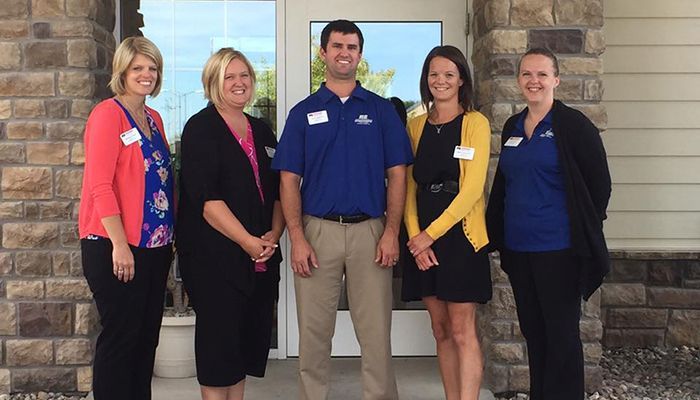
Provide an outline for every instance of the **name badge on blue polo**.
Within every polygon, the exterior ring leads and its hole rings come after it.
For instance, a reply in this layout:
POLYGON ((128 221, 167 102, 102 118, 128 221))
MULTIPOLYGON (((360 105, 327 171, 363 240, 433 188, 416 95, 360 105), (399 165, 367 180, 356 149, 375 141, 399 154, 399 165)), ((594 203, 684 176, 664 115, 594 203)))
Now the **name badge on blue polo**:
POLYGON ((514 137, 510 137, 505 143, 504 146, 509 147, 516 147, 523 141, 523 137, 518 137, 512 136, 514 137))
POLYGON ((368 117, 368 115, 364 114, 360 114, 355 120, 354 122, 358 125, 371 125, 373 121, 373 120, 368 117))
POLYGON ((324 123, 329 121, 327 112, 326 110, 322 110, 320 111, 312 112, 307 114, 307 118, 309 126, 310 125, 316 125, 314 124, 324 123))

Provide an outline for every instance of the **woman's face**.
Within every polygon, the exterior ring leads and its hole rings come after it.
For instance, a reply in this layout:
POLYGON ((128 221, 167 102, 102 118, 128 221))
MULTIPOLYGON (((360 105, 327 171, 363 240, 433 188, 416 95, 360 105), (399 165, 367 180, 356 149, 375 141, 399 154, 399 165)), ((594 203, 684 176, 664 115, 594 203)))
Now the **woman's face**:
POLYGON ((244 108, 251 98, 253 85, 252 78, 249 70, 244 62, 237 58, 230 61, 225 71, 223 89, 223 96, 227 105, 234 108, 244 108))
POLYGON ((518 77, 518 84, 524 96, 528 103, 552 103, 554 99, 554 90, 560 83, 559 77, 555 76, 555 72, 552 60, 546 56, 537 54, 532 54, 524 57, 521 61, 518 77))
POLYGON ((127 95, 144 96, 150 95, 154 91, 158 76, 158 70, 155 61, 149 57, 145 55, 137 53, 132 60, 124 75, 124 84, 127 95))
POLYGON ((433 97, 435 102, 454 101, 459 102, 459 88, 463 85, 463 81, 460 76, 459 71, 455 63, 444 57, 437 56, 430 61, 427 81, 430 92, 433 97))

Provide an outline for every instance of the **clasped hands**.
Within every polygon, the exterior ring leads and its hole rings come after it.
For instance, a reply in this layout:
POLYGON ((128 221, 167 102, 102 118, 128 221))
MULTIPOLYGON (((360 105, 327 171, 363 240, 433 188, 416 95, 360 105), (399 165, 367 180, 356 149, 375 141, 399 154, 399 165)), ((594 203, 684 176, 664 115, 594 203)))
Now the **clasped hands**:
POLYGON ((430 246, 434 243, 434 239, 424 231, 421 231, 420 233, 409 240, 407 244, 409 251, 414 257, 419 270, 425 271, 431 268, 431 267, 439 265, 438 261, 435 254, 430 246))
POLYGON ((265 262, 271 258, 278 246, 277 242, 278 242, 280 235, 272 231, 268 231, 259 238, 252 235, 251 234, 242 245, 243 248, 253 261, 257 263, 265 262))

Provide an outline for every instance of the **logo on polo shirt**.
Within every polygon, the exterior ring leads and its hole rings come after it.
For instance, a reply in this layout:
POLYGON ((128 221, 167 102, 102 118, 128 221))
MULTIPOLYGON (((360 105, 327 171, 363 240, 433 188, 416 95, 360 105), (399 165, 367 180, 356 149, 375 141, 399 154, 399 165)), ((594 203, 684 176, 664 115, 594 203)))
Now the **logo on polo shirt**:
POLYGON ((539 135, 540 137, 551 138, 549 139, 554 138, 554 134, 552 130, 553 129, 549 129, 543 133, 539 135))
POLYGON ((364 114, 360 114, 355 120, 355 123, 359 125, 370 125, 373 121, 373 120, 368 118, 368 115, 364 114))

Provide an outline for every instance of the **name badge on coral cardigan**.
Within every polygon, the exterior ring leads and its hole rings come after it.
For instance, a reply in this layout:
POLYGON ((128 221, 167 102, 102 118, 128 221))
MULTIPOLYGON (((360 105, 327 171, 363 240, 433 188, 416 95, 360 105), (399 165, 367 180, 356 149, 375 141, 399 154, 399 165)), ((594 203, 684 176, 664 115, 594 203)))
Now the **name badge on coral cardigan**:
POLYGON ((140 134, 136 128, 131 128, 131 129, 120 134, 120 137, 124 145, 127 146, 131 144, 136 142, 141 139, 141 135, 140 134))

